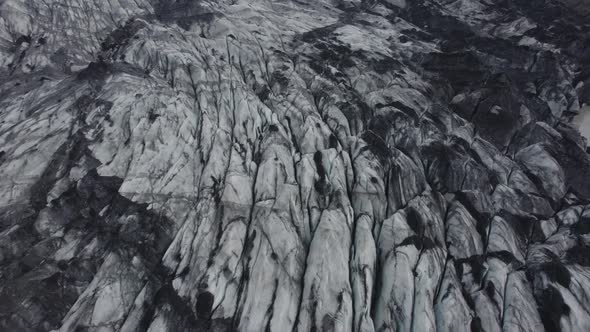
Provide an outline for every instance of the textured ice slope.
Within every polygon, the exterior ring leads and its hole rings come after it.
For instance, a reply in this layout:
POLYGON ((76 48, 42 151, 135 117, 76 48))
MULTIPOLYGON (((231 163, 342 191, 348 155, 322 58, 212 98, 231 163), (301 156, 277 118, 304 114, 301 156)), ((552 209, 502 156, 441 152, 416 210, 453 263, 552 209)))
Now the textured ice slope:
POLYGON ((590 103, 590 20, 566 1, 518 0, 354 0, 200 1, 178 0, 5 0, 0 3, 0 331, 590 331, 590 160, 586 141, 571 122, 583 103, 590 103))

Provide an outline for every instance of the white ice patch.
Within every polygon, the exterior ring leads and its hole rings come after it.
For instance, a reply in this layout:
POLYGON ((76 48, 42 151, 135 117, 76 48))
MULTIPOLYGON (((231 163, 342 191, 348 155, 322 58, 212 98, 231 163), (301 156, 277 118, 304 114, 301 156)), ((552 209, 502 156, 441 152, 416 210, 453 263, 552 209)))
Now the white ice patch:
POLYGON ((590 141, 590 105, 584 104, 579 113, 574 119, 574 123, 578 128, 581 134, 589 141, 590 141))

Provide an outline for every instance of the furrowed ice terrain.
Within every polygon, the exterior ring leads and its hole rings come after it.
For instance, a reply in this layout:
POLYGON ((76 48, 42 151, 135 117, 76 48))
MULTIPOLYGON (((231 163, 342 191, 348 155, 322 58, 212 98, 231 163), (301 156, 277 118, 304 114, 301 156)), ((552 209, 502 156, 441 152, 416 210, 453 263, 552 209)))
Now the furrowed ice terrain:
POLYGON ((0 0, 0 331, 487 331, 590 331, 590 156, 587 143, 573 120, 590 100, 590 5, 586 1, 528 0, 192 0, 0 0))

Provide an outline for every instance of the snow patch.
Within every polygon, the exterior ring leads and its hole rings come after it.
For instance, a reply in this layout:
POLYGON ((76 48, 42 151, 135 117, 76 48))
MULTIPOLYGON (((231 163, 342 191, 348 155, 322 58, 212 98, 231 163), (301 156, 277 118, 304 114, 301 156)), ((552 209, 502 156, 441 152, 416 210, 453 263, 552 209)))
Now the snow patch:
POLYGON ((578 128, 581 134, 589 141, 590 141, 590 105, 584 104, 581 109, 577 116, 574 119, 574 123, 578 128))

